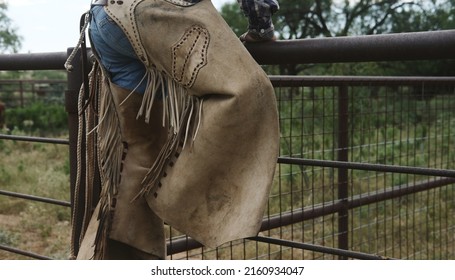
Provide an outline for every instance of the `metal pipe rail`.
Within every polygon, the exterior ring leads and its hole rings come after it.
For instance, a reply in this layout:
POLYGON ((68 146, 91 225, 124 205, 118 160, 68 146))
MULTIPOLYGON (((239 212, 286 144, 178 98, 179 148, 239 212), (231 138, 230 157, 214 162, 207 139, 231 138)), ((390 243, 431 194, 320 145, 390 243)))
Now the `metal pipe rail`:
MULTIPOLYGON (((277 245, 304 250, 308 250, 312 251, 350 258, 364 260, 378 260, 391 259, 388 258, 372 254, 357 252, 335 248, 328 247, 319 245, 296 242, 262 236, 258 236, 254 237, 246 238, 246 239, 254 241, 277 245)), ((176 244, 168 244, 167 249, 169 253, 167 254, 172 254, 198 248, 202 246, 202 245, 193 239, 184 237, 182 237, 173 242, 176 244)))
POLYGON ((363 260, 391 260, 391 258, 384 257, 376 255, 335 248, 311 244, 296 242, 285 240, 267 237, 261 236, 248 238, 247 239, 259 242, 263 242, 269 244, 273 244, 287 247, 313 251, 313 252, 317 252, 329 254, 343 257, 347 258, 351 258, 363 260))
POLYGON ((434 31, 375 35, 322 38, 291 40, 285 40, 261 44, 247 44, 246 46, 255 59, 262 64, 274 65, 279 64, 331 63, 344 62, 392 61, 440 59, 455 59, 455 54, 453 51, 455 48, 455 30, 447 30, 443 31, 434 31))
MULTIPOLYGON (((455 59, 455 30, 446 30, 442 31, 436 31, 358 36, 322 38, 318 38, 294 40, 282 40, 274 42, 259 44, 246 44, 246 48, 260 64, 294 64, 317 63, 355 62, 384 61, 420 60, 437 59, 455 59)), ((68 56, 66 52, 21 54, 0 55, 0 70, 64 70, 64 64, 68 56)))
POLYGON ((71 207, 71 203, 69 202, 54 199, 41 197, 12 192, 0 190, 0 195, 18 198, 34 201, 61 206, 67 207, 71 207))
POLYGON ((398 186, 392 187, 383 191, 370 194, 364 194, 355 196, 349 199, 345 203, 339 200, 331 202, 295 210, 291 212, 285 212, 273 217, 264 220, 262 224, 261 231, 264 231, 276 228, 280 226, 285 226, 319 217, 336 213, 345 208, 348 210, 367 205, 380 202, 391 199, 440 187, 455 183, 455 179, 451 178, 446 178, 433 181, 423 181, 411 186, 398 186))
POLYGON ((1 250, 9 252, 16 254, 25 256, 29 257, 33 259, 42 260, 52 260, 51 258, 30 252, 7 246, 1 245, 0 243, 0 250, 1 250))
POLYGON ((418 76, 400 76, 396 77, 386 76, 285 76, 271 75, 269 77, 273 85, 281 87, 310 86, 331 86, 335 87, 344 86, 389 86, 398 85, 402 86, 407 85, 444 86, 451 86, 455 85, 455 77, 447 76, 420 77, 418 76))
POLYGON ((387 165, 381 164, 358 163, 354 162, 335 161, 325 160, 305 159, 297 158, 287 158, 281 157, 278 159, 278 163, 285 164, 291 164, 323 167, 340 168, 354 169, 359 170, 370 171, 385 172, 407 174, 415 174, 422 175, 435 176, 448 177, 455 178, 455 170, 429 168, 406 166, 387 165))
POLYGON ((40 137, 20 136, 12 135, 0 134, 0 139, 7 140, 13 140, 17 141, 30 142, 45 143, 52 144, 69 145, 69 141, 66 139, 48 138, 40 137))
POLYGON ((48 53, 38 53, 16 54, 0 55, 0 70, 16 71, 17 70, 64 70, 64 64, 67 58, 67 52, 50 52, 48 53))

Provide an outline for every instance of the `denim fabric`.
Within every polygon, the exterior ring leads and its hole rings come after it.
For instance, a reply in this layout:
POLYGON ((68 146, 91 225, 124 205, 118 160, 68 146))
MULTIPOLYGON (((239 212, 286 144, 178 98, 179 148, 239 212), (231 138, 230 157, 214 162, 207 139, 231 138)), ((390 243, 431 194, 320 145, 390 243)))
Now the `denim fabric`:
POLYGON ((117 85, 132 91, 134 90, 140 93, 144 93, 146 86, 146 79, 138 86, 139 83, 143 78, 146 72, 146 69, 142 62, 138 59, 131 44, 122 30, 107 14, 102 6, 93 6, 91 9, 92 18, 89 30, 92 43, 105 69, 110 73, 112 82, 117 85))
POLYGON ((272 16, 275 12, 279 10, 279 5, 277 0, 237 0, 242 10, 246 17, 248 17, 249 25, 248 29, 261 36, 272 33, 274 29, 272 21, 272 16))
MULTIPOLYGON (((146 69, 142 62, 138 59, 131 44, 122 30, 107 14, 102 6, 93 6, 91 9, 92 18, 89 30, 92 43, 105 69, 110 73, 112 82, 121 87, 141 93, 144 93, 147 83, 146 79, 140 83, 146 73, 146 69)), ((242 10, 249 20, 249 30, 254 32, 261 37, 273 36, 274 27, 272 21, 272 16, 279 8, 278 0, 237 0, 242 10)))

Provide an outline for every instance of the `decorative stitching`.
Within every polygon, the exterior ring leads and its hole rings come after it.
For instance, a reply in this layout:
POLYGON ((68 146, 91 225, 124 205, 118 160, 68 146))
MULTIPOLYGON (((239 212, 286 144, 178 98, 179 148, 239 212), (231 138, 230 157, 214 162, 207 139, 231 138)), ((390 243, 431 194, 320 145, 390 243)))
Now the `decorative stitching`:
MULTIPOLYGON (((129 24, 131 28, 132 34, 128 31, 129 29, 123 24, 121 19, 107 9, 106 11, 112 19, 114 19, 116 23, 120 26, 128 38, 132 45, 137 55, 143 63, 148 64, 147 56, 141 47, 142 43, 137 29, 137 23, 135 20, 134 11, 136 7, 138 2, 142 1, 144 0, 136 0, 131 3, 128 11, 129 13, 128 20, 129 18, 129 24)), ((115 4, 115 2, 111 4, 115 4)))
POLYGON ((172 47, 173 69, 173 76, 176 81, 186 87, 190 88, 194 83, 200 70, 207 64, 207 51, 210 39, 208 30, 198 25, 194 25, 187 30, 179 41, 172 47), (188 63, 192 60, 199 60, 199 63, 193 66, 188 63), (187 68, 192 67, 192 70, 187 68))
POLYGON ((147 58, 146 54, 137 46, 142 46, 142 44, 137 28, 137 23, 135 20, 134 11, 136 7, 136 3, 143 0, 137 0, 133 2, 133 3, 130 7, 129 11, 130 15, 129 18, 131 22, 131 25, 135 41, 135 45, 134 43, 133 46, 136 51, 139 55, 137 56, 144 62, 146 62, 147 58))

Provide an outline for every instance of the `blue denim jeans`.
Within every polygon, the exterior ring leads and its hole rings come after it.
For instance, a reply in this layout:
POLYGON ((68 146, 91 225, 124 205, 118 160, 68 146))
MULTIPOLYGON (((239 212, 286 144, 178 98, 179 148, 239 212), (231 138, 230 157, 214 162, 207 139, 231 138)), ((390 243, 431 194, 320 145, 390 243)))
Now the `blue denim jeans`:
POLYGON ((114 84, 132 91, 134 90, 139 93, 144 93, 146 86, 147 80, 143 79, 146 73, 146 69, 142 62, 138 59, 134 50, 128 39, 122 30, 107 14, 102 6, 92 6, 91 11, 92 18, 89 29, 90 36, 93 46, 101 61, 101 63, 110 75, 110 79, 114 84))

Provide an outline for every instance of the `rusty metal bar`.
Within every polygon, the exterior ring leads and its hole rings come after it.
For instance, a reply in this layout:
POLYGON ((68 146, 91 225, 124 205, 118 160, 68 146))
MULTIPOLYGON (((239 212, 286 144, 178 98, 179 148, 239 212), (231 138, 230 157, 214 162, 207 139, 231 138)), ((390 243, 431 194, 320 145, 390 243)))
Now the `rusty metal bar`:
POLYGON ((284 76, 270 75, 270 79, 273 85, 277 87, 315 86, 360 86, 364 85, 373 86, 398 85, 414 85, 451 86, 455 85, 455 77, 448 76, 444 77, 437 77, 401 76, 397 77, 385 76, 284 76))
MULTIPOLYGON (((338 213, 338 248, 345 250, 349 249, 349 242, 348 238, 349 226, 349 213, 347 207, 349 192, 348 190, 349 186, 348 182, 349 180, 348 171, 347 167, 337 168, 338 172, 338 182, 337 186, 338 190, 338 198, 343 206, 338 213)), ((337 134, 338 138, 338 150, 337 155, 338 161, 347 162, 349 153, 348 146, 349 148, 349 133, 348 129, 349 115, 349 111, 348 86, 344 85, 338 87, 339 91, 338 100, 338 130, 337 134)), ((341 260, 345 258, 340 255, 341 260)))
POLYGON ((340 257, 340 259, 345 259, 349 258, 365 260, 378 260, 391 259, 387 258, 381 256, 359 252, 346 250, 346 249, 333 248, 317 245, 297 242, 261 236, 254 237, 248 238, 250 240, 283 246, 292 248, 296 248, 304 250, 308 250, 327 254, 336 255, 340 257))
POLYGON ((203 247, 203 245, 190 237, 182 236, 184 237, 179 237, 172 239, 172 241, 167 243, 167 255, 171 255, 203 247))
POLYGON ((21 70, 64 70, 64 64, 67 58, 67 52, 50 52, 48 53, 36 53, 18 54, 14 54, 0 55, 0 70, 6 70, 10 71, 21 70))
POLYGON ((246 48, 260 64, 276 65, 287 64, 321 63, 354 62, 381 61, 423 60, 434 59, 455 59, 455 54, 453 51, 455 48, 455 30, 445 30, 443 31, 433 31, 406 33, 388 34, 359 36, 339 37, 306 39, 296 40, 285 40, 261 44, 246 44, 246 48))
POLYGON ((69 141, 65 139, 49 138, 38 137, 22 136, 10 135, 0 134, 0 139, 9 140, 21 141, 28 142, 34 142, 43 143, 54 144, 69 145, 69 141))
POLYGON ((42 202, 49 204, 58 205, 58 206, 71 207, 71 203, 64 201, 48 198, 41 197, 30 195, 23 194, 12 192, 0 190, 0 195, 8 196, 11 197, 20 198, 33 201, 42 202))
POLYGON ((16 84, 21 82, 22 81, 28 83, 26 84, 40 83, 59 84, 66 84, 67 82, 66 80, 62 79, 29 79, 25 80, 15 79, 2 79, 1 81, 0 79, 0 84, 16 84))
MULTIPOLYGON (((261 44, 246 44, 246 48, 260 64, 287 64, 320 63, 353 62, 410 60, 443 59, 454 59, 455 39, 455 30, 445 30, 443 31, 436 31, 358 36, 288 40, 284 40, 261 44)), ((54 53, 14 54, 0 55, 0 70, 63 70, 68 55, 67 52, 56 52, 54 53)))
MULTIPOLYGON (((344 259, 346 258, 350 258, 368 260, 381 260, 386 258, 376 255, 359 252, 356 252, 343 249, 326 247, 325 246, 303 243, 286 240, 260 236, 253 237, 247 238, 249 240, 288 247, 301 249, 304 250, 309 250, 317 252, 335 255, 339 256, 344 259)), ((175 240, 172 244, 167 244, 168 255, 170 255, 202 247, 202 245, 193 239, 184 237, 175 240)))
POLYGON ((335 201, 314 206, 307 208, 298 209, 291 212, 281 214, 264 220, 262 224, 261 231, 269 230, 280 226, 284 226, 336 213, 340 211, 344 207, 351 209, 400 197, 407 195, 429 190, 455 183, 455 179, 451 178, 420 182, 411 186, 398 186, 392 187, 382 192, 378 192, 371 194, 364 194, 355 196, 347 201, 347 206, 339 201, 335 201))
POLYGON ((455 178, 455 170, 444 169, 426 168, 421 167, 401 166, 391 165, 347 162, 324 160, 309 159, 295 158, 289 158, 281 157, 278 159, 278 163, 285 164, 292 164, 314 166, 324 167, 341 168, 346 168, 360 170, 383 172, 399 173, 406 174, 413 174, 433 176, 448 177, 455 178))
POLYGON ((51 258, 44 256, 36 254, 30 252, 7 246, 3 245, 0 244, 0 250, 7 251, 16 254, 21 255, 35 259, 40 260, 52 260, 51 258))

